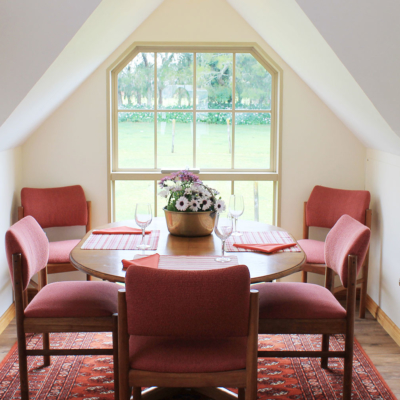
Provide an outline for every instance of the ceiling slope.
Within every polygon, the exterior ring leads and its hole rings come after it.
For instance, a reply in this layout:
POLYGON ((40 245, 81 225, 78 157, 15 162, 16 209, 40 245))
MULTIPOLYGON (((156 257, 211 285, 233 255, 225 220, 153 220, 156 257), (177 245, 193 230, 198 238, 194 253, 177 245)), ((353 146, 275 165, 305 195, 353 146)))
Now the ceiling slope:
POLYGON ((297 0, 297 2, 339 58, 355 79, 396 134, 400 137, 400 5, 400 0, 336 0, 332 2, 322 2, 318 0, 297 0))
MULTIPOLYGON (((360 86, 297 3, 293 0, 227 0, 260 35, 293 69, 360 140, 367 147, 400 155, 400 139, 385 120, 360 86)), ((326 6, 328 2, 321 2, 321 8, 326 6)), ((332 8, 337 4, 333 1, 332 8)))
MULTIPOLYGON (((60 45, 54 47, 47 61, 52 63, 38 81, 36 75, 43 74, 40 70, 23 86, 22 93, 17 96, 17 104, 9 106, 14 110, 0 127, 0 151, 20 145, 103 61, 161 4, 163 0, 103 0, 61 52, 57 55, 57 50, 60 45), (27 87, 37 80, 32 89, 27 87), (21 102, 19 96, 25 96, 21 102), (27 88, 30 92, 25 94, 27 88)), ((37 7, 36 14, 40 15, 48 13, 46 3, 69 3, 49 0, 48 1, 32 2, 32 7, 37 7)), ((18 34, 17 28, 23 30, 19 25, 14 29, 11 21, 7 35, 11 37, 18 34)), ((52 36, 52 24, 47 24, 42 35, 52 36)), ((16 73, 10 70, 4 77, 10 79, 16 73)), ((7 1, 11 4, 14 2, 27 4, 26 0, 7 1)), ((20 64, 26 68, 29 63, 29 58, 20 64)), ((32 32, 39 28, 35 24, 32 28, 32 32)), ((7 102, 3 98, 3 93, 0 93, 0 100, 7 102)), ((42 49, 40 53, 45 54, 48 50, 42 49)), ((66 33, 64 40, 70 39, 66 33)), ((92 0, 92 6, 97 2, 92 0)), ((39 17, 37 23, 41 22, 39 17)), ((35 58, 39 55, 35 53, 35 58)))
POLYGON ((28 1, 24 0, 6 0, 0 2, 0 52, 1 56, 0 71, 0 126, 8 117, 48 68, 102 0, 73 0, 65 1, 43 0, 28 1))

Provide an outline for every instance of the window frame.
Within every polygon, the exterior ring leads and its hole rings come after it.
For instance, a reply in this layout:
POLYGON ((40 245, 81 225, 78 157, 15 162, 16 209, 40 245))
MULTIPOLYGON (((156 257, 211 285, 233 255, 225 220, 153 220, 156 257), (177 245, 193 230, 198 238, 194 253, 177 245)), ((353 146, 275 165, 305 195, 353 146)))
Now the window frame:
MULTIPOLYGON (((282 91, 282 71, 257 44, 209 44, 205 45, 185 44, 135 43, 107 69, 108 162, 108 220, 112 223, 115 219, 115 206, 114 202, 115 188, 115 182, 119 180, 154 180, 154 204, 157 205, 157 181, 168 174, 161 174, 161 166, 157 166, 157 113, 167 111, 163 109, 157 110, 157 86, 154 84, 154 107, 150 109, 136 110, 123 110, 123 112, 145 112, 154 113, 154 164, 157 168, 118 168, 118 113, 122 111, 118 109, 118 75, 132 59, 142 52, 149 53, 194 53, 193 63, 194 75, 196 77, 196 53, 233 53, 233 60, 235 64, 235 53, 250 53, 271 75, 271 105, 270 110, 248 110, 244 109, 239 111, 235 109, 235 68, 233 69, 232 82, 232 109, 224 110, 218 109, 196 110, 196 94, 197 86, 194 80, 193 85, 193 109, 175 110, 168 109, 167 112, 184 112, 193 114, 193 145, 195 154, 196 140, 196 112, 232 112, 232 150, 235 145, 235 113, 270 113, 271 117, 270 148, 270 169, 234 169, 234 149, 231 156, 233 169, 201 169, 199 175, 202 180, 213 181, 232 181, 231 190, 233 192, 234 181, 274 181, 273 212, 273 225, 280 225, 281 159, 281 113, 282 91)), ((154 78, 157 82, 157 67, 155 62, 154 71, 154 78)))

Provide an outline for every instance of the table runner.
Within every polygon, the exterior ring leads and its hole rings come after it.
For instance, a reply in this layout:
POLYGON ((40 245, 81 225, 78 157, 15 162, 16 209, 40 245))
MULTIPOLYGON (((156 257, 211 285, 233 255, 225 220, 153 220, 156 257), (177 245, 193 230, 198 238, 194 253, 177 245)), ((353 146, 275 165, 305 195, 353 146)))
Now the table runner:
MULTIPOLYGON (((226 251, 233 252, 253 251, 251 250, 244 249, 233 246, 234 243, 247 244, 279 244, 290 243, 295 242, 295 239, 288 233, 284 231, 273 231, 251 232, 248 231, 244 232, 240 232, 244 235, 240 236, 231 236, 227 239, 225 243, 225 247, 226 251)), ((301 248, 297 245, 283 250, 277 252, 301 252, 301 248)))
MULTIPOLYGON (((218 262, 214 260, 220 255, 206 256, 187 256, 183 255, 179 256, 171 256, 161 255, 159 263, 158 268, 162 269, 177 270, 203 270, 223 268, 238 265, 238 260, 236 256, 231 255, 227 256, 232 260, 227 262, 218 262)), ((136 259, 148 256, 149 255, 135 255, 134 259, 136 259)))
MULTIPOLYGON (((118 235, 114 234, 95 234, 94 236, 92 233, 82 246, 81 249, 86 250, 135 250, 140 243, 142 239, 142 235, 132 234, 122 234, 118 235)), ((158 243, 160 234, 160 230, 153 230, 151 234, 145 236, 145 244, 149 244, 151 247, 147 250, 156 250, 158 243)))

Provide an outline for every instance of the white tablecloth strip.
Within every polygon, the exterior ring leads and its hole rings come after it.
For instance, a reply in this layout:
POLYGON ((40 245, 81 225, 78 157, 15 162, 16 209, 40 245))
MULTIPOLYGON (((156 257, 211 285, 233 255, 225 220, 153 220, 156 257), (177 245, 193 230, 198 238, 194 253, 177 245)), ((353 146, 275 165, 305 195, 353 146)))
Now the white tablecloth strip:
MULTIPOLYGON (((182 270, 207 270, 212 269, 223 268, 238 265, 238 260, 236 256, 231 255, 227 256, 226 254, 224 255, 231 259, 231 260, 227 262, 219 262, 215 260, 220 255, 210 256, 172 256, 162 255, 161 254, 158 269, 182 270)), ((137 259, 148 255, 137 255, 133 258, 137 259)))
MULTIPOLYGON (((233 252, 242 251, 253 251, 249 250, 240 248, 233 246, 234 243, 243 244, 282 244, 296 242, 294 238, 291 235, 284 231, 273 231, 251 232, 240 232, 244 235, 240 236, 231 236, 227 239, 225 243, 225 247, 226 251, 233 252)), ((278 251, 279 252, 301 252, 300 247, 296 245, 292 247, 278 251)))
MULTIPOLYGON (((138 234, 126 234, 122 235, 110 234, 91 234, 85 242, 81 248, 85 250, 132 250, 137 249, 137 247, 140 243, 142 239, 142 235, 138 234)), ((156 250, 158 243, 160 234, 160 230, 152 230, 151 234, 145 235, 145 244, 149 244, 151 247, 147 250, 156 250)))

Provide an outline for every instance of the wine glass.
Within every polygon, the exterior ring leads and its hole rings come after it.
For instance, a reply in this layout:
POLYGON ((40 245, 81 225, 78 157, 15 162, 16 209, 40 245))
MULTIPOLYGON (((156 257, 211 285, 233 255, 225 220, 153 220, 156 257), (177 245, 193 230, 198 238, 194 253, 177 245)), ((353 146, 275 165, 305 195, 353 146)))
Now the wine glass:
POLYGON ((145 230, 148 225, 152 222, 152 209, 150 203, 138 203, 136 204, 135 215, 135 219, 136 223, 142 230, 142 238, 141 242, 138 246, 137 248, 142 250, 150 248, 150 245, 146 245, 145 242, 145 230))
POLYGON ((230 197, 229 206, 229 210, 230 214, 234 217, 235 223, 235 227, 232 236, 242 236, 242 233, 238 232, 237 229, 237 219, 243 214, 244 210, 244 200, 242 195, 232 194, 230 197))
POLYGON ((225 251, 225 242, 228 237, 232 234, 233 226, 233 218, 229 213, 225 218, 225 215, 220 215, 223 213, 217 213, 216 218, 215 224, 214 231, 218 238, 222 240, 222 256, 215 259, 216 261, 221 262, 227 262, 231 260, 229 257, 225 257, 224 253, 225 251))

